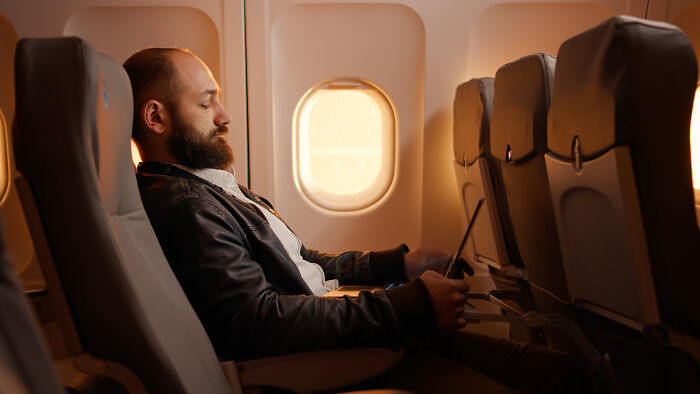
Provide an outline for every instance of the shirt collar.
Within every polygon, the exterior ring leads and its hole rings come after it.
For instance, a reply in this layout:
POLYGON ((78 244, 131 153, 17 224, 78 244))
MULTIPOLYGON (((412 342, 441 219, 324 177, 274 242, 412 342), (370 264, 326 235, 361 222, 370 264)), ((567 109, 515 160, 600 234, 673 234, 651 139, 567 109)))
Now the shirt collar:
POLYGON ((231 171, 213 168, 198 169, 196 170, 180 164, 173 164, 174 166, 193 174, 223 189, 228 193, 232 195, 237 193, 239 190, 235 175, 235 168, 230 167, 231 171))

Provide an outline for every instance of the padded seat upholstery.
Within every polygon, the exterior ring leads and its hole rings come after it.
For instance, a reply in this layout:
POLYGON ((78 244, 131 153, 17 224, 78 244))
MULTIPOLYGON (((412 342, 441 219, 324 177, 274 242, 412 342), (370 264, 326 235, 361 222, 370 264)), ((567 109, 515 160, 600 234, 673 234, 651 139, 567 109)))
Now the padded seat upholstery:
POLYGON ((24 390, 38 394, 58 394, 62 392, 61 385, 41 335, 36 321, 30 309, 25 296, 20 287, 9 256, 6 252, 4 238, 0 227, 0 378, 0 382, 3 386, 2 391, 6 390, 10 393, 20 393, 24 390), (16 381, 14 391, 11 379, 16 381))
MULTIPOLYGON (((529 281, 548 290, 564 300, 569 299, 562 263, 544 158, 546 151, 546 123, 554 77, 555 57, 542 53, 527 56, 501 67, 496 74, 493 116, 491 130, 491 150, 495 158, 500 161, 510 215, 521 258, 528 272, 529 281)), ((539 300, 542 293, 534 292, 539 300)))
POLYGON ((487 155, 490 151, 489 140, 490 125, 493 107, 494 79, 486 77, 470 80, 458 86, 455 93, 454 106, 453 148, 455 161, 462 166, 473 163, 476 159, 487 155))
POLYGON ((478 78, 466 82, 458 86, 455 92, 453 138, 454 166, 459 190, 468 221, 480 197, 486 199, 466 248, 465 258, 472 263, 482 263, 497 267, 513 264, 522 267, 515 243, 505 203, 504 192, 499 167, 491 156, 490 127, 493 100, 494 78, 478 78))
POLYGON ((88 44, 77 38, 25 39, 18 44, 16 55, 16 88, 17 93, 14 144, 17 166, 30 185, 51 252, 85 350, 93 356, 122 363, 134 371, 149 392, 188 393, 231 393, 229 385, 206 334, 180 287, 161 251, 140 200, 130 154, 130 139, 132 123, 132 95, 129 80, 123 68, 112 60, 93 51, 88 44))
MULTIPOLYGON (((459 191, 468 223, 479 199, 484 197, 484 203, 462 256, 476 268, 477 275, 481 275, 478 263, 488 265, 488 271, 496 289, 514 291, 517 295, 518 301, 505 301, 511 306, 524 310, 531 310, 532 298, 529 287, 523 280, 525 273, 514 234, 504 188, 500 163, 493 157, 491 135, 494 92, 494 78, 477 78, 459 85, 456 91, 454 103, 454 127, 453 131, 454 167, 459 191)), ((541 343, 536 332, 517 323, 511 323, 509 332, 513 338, 525 342, 541 343)))
POLYGON ((695 222, 689 139, 689 126, 697 77, 697 65, 692 45, 681 31, 673 25, 619 16, 564 42, 559 50, 552 105, 549 113, 547 165, 570 292, 573 297, 586 300, 627 318, 629 326, 648 327, 662 323, 700 339, 700 308, 693 302, 700 272, 700 233, 695 222))
MULTIPOLYGON (((494 107, 491 126, 491 153, 499 161, 507 198, 507 205, 521 258, 527 271, 529 284, 535 287, 532 292, 536 310, 542 313, 554 313, 574 317, 571 308, 537 288, 543 289, 566 303, 570 299, 565 277, 545 163, 544 154, 548 151, 546 142, 547 118, 553 85, 556 59, 551 55, 540 53, 527 56, 503 66, 497 71, 495 79, 494 107)), ((561 331, 545 329, 547 344, 551 347, 570 352, 575 348, 561 331)))

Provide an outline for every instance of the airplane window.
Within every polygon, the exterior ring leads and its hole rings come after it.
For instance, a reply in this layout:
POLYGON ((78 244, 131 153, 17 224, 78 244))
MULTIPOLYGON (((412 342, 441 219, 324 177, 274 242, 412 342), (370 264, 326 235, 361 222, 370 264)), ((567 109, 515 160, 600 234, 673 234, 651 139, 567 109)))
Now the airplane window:
POLYGON ((3 201, 5 197, 8 190, 9 182, 8 158, 7 143, 7 135, 6 137, 7 129, 4 114, 0 110, 0 201, 3 201))
POLYGON ((295 152, 295 176, 297 184, 311 201, 324 208, 337 211, 351 211, 365 208, 379 201, 386 193, 394 177, 396 133, 396 117, 393 105, 383 91, 369 82, 357 80, 335 80, 320 84, 308 91, 300 101, 295 112, 294 130, 295 152))
POLYGON ((693 186, 696 190, 700 189, 700 102, 700 87, 696 90, 691 120, 691 130, 690 134, 691 142, 691 156, 693 180, 693 186))

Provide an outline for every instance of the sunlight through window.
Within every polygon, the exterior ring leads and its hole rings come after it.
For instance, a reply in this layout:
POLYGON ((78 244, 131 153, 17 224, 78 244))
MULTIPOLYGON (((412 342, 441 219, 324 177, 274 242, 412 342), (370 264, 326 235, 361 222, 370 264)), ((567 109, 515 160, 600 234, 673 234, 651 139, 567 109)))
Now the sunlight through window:
POLYGON ((690 133, 691 143, 691 156, 693 180, 693 186, 696 190, 700 189, 700 103, 699 105, 700 97, 700 88, 696 90, 691 120, 691 129, 690 133))
POLYGON ((137 147, 136 147, 135 143, 132 139, 131 142, 131 154, 133 163, 136 168, 141 161, 142 161, 137 147))
POLYGON ((295 113, 295 166, 297 181, 306 196, 315 203, 327 209, 343 211, 362 209, 378 201, 388 190, 394 175, 396 122, 393 107, 383 92, 373 85, 360 81, 336 81, 322 84, 310 90, 301 100, 295 113))
POLYGON ((8 130, 7 130, 4 117, 2 112, 0 110, 0 201, 3 201, 8 189, 9 184, 8 151, 6 144, 7 138, 6 134, 8 130))

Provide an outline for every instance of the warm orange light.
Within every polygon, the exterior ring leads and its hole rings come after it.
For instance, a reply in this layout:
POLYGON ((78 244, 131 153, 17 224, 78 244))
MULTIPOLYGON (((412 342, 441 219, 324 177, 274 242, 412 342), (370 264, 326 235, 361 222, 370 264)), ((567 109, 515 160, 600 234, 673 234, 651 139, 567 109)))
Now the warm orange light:
POLYGON ((132 160, 135 167, 142 161, 138 150, 133 140, 131 140, 131 150, 132 160))
POLYGON ((691 129, 690 134, 692 171, 693 185, 696 190, 700 189, 700 103, 699 105, 700 97, 700 89, 697 89, 695 96, 691 121, 691 129))
POLYGON ((335 194, 353 194, 363 191, 372 185, 380 173, 382 161, 383 114, 375 99, 363 90, 328 90, 319 91, 311 109, 308 120, 308 134, 304 133, 307 138, 300 147, 303 156, 308 157, 311 178, 322 189, 335 194))
POLYGON ((0 201, 3 200, 8 189, 9 184, 8 153, 6 145, 6 133, 5 120, 3 115, 0 110, 0 201))
POLYGON ((394 175, 396 121, 393 107, 385 93, 374 86, 359 80, 346 81, 336 80, 315 87, 304 96, 297 107, 294 124, 295 144, 295 172, 299 186, 312 201, 327 209, 345 211, 362 209, 376 202, 386 193, 394 175))

